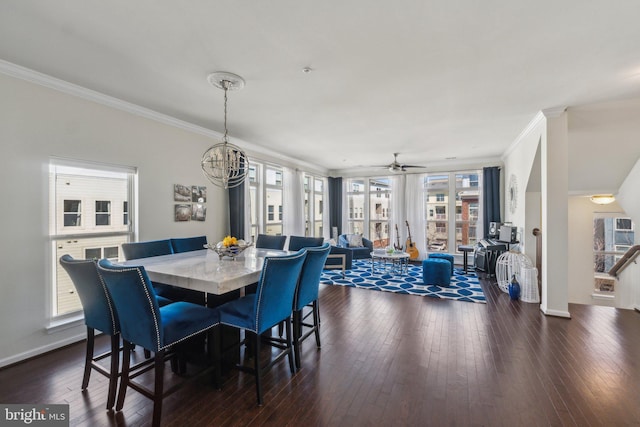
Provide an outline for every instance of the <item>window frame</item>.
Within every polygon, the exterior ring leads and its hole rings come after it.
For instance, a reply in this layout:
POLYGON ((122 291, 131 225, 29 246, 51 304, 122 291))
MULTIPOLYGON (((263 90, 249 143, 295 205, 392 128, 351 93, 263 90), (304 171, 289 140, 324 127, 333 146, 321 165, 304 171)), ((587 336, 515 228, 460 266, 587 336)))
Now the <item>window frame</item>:
POLYGON ((72 307, 69 311, 62 311, 58 304, 58 300, 61 290, 58 281, 59 273, 63 270, 58 261, 59 253, 64 245, 81 243, 69 250, 73 252, 82 251, 71 256, 83 258, 86 250, 99 249, 102 257, 105 247, 113 248, 118 245, 118 253, 122 253, 119 244, 135 240, 137 229, 136 213, 137 209, 137 169, 133 167, 113 165, 94 162, 49 157, 49 222, 48 245, 51 256, 48 268, 50 272, 47 284, 47 312, 51 326, 68 323, 82 316, 82 307, 78 300, 77 309, 72 307), (85 181, 94 179, 112 182, 115 178, 125 186, 124 194, 117 190, 128 202, 128 224, 113 224, 114 204, 110 199, 109 208, 110 226, 87 223, 92 218, 95 222, 95 202, 105 200, 104 196, 92 186, 86 189, 72 190, 83 195, 79 197, 70 197, 62 192, 62 188, 72 184, 74 180, 85 181), (64 226, 64 206, 60 207, 67 199, 81 200, 82 226, 64 226), (104 242, 103 247, 95 242, 104 242), (94 207, 94 212, 86 207, 94 207), (81 246, 85 241, 87 246, 81 246))

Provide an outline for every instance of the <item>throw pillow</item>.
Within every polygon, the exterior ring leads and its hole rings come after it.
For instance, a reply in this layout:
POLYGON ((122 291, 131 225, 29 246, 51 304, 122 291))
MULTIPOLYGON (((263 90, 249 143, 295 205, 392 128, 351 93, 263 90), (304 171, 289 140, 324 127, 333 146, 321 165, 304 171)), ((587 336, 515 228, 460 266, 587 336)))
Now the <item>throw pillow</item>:
POLYGON ((364 247, 364 245, 362 239, 362 235, 356 234, 347 235, 349 247, 364 247))

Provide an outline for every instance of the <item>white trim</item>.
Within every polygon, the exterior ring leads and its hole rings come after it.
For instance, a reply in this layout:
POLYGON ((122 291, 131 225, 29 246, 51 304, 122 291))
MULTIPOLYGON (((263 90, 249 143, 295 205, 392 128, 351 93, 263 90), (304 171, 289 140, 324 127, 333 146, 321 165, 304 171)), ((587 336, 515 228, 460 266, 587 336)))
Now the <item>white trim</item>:
POLYGON ((567 311, 562 311, 550 309, 545 309, 541 307, 541 310, 545 315, 550 316, 566 318, 570 319, 571 317, 569 312, 567 311))
POLYGON ((36 356, 49 352, 86 339, 86 332, 43 346, 26 351, 0 360, 0 368, 17 363, 36 356))
POLYGON ((607 301, 611 301, 615 299, 615 294, 607 295, 599 293, 592 293, 591 296, 592 299, 597 300, 607 301))
POLYGON ((556 118, 558 117, 567 110, 567 106, 559 106, 561 107, 556 107, 544 109, 541 111, 543 115, 547 118, 556 118))
POLYGON ((49 323, 45 328, 47 334, 51 334, 55 333, 82 325, 84 325, 84 315, 81 309, 80 311, 75 314, 52 319, 49 323))
POLYGON ((545 119, 545 116, 542 111, 539 111, 529 123, 503 153, 501 157, 502 160, 506 159, 524 139, 541 121, 545 119))
MULTIPOLYGON (((222 140, 223 134, 155 111, 75 84, 0 59, 0 73, 36 84, 61 92, 80 98, 161 123, 220 141, 222 140)), ((229 142, 243 147, 249 155, 263 156, 270 158, 274 158, 272 149, 260 146, 237 138, 229 137, 229 142)), ((277 158, 324 174, 328 173, 327 169, 288 156, 277 152, 277 158)))

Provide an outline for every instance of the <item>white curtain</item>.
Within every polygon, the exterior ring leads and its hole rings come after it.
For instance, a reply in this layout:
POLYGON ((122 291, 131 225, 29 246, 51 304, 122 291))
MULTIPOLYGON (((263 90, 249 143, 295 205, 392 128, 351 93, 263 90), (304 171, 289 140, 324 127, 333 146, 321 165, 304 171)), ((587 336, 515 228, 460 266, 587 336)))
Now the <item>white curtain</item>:
POLYGON ((404 192, 406 199, 406 218, 410 225, 412 241, 414 241, 419 252, 419 259, 427 258, 425 210, 423 182, 425 174, 408 174, 406 177, 406 191, 404 192))
POLYGON ((283 200, 283 234, 289 236, 293 235, 298 236, 305 236, 304 197, 304 179, 303 172, 285 167, 283 171, 283 200))
POLYGON ((390 226, 393 228, 389 231, 390 246, 397 245, 399 239, 399 246, 404 246, 406 235, 405 223, 406 213, 405 195, 406 177, 404 174, 399 174, 391 177, 391 201, 392 199, 391 208, 390 226), (398 231, 396 234, 396 228, 398 231))

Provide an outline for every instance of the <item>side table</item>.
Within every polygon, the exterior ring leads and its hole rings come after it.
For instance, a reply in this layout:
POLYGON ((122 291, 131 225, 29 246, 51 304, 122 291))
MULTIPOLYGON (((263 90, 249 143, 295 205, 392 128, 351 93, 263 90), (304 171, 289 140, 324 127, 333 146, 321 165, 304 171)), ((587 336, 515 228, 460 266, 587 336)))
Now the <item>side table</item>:
POLYGON ((470 245, 459 245, 457 250, 463 253, 463 259, 464 273, 467 274, 468 272, 468 253, 470 252, 474 252, 474 247, 470 245))
POLYGON ((376 262, 382 266, 383 270, 395 275, 404 275, 408 273, 408 263, 410 255, 405 252, 395 252, 390 254, 381 252, 371 252, 371 269, 372 273, 375 273, 375 268, 376 262))

